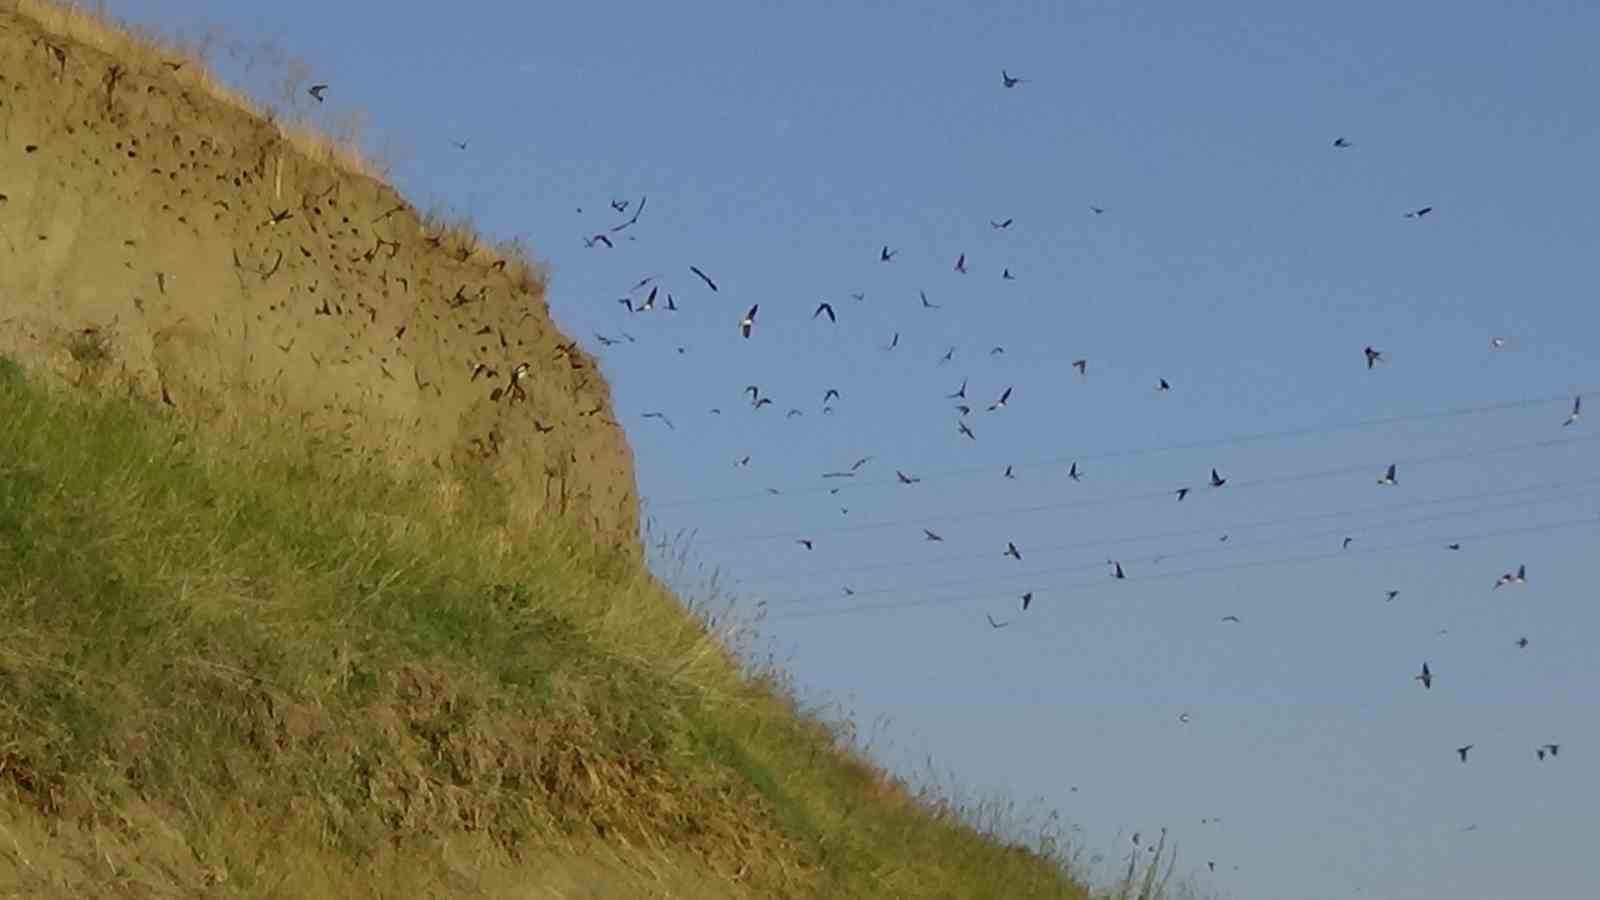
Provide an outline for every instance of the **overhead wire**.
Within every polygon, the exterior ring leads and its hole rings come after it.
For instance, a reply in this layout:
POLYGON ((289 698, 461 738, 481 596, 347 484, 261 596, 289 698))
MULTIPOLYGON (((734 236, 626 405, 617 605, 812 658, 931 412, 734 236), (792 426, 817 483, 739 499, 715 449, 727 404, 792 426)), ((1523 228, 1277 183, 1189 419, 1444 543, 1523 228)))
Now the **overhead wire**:
MULTIPOLYGON (((1600 440, 1600 434, 1577 437, 1554 438, 1475 450, 1410 457, 1391 458, 1306 472, 1241 481, 1229 478, 1225 487, 1206 490, 1227 490, 1231 493, 1258 487, 1294 483, 1362 472, 1376 471, 1390 464, 1410 466, 1478 458, 1533 449, 1586 443, 1600 440)), ((920 527, 929 523, 961 521, 1110 506, 1173 497, 1175 489, 1166 489, 1040 504, 961 512, 935 513, 913 517, 833 527, 820 532, 833 535, 854 534, 886 529, 920 527)), ((697 543, 715 545, 809 538, 819 533, 817 528, 755 534, 696 536, 697 543)))
MULTIPOLYGON (((1527 408, 1549 403, 1570 402, 1573 394, 1567 393, 1430 412, 1373 418, 1326 425, 1307 426, 1146 447, 1123 448, 1042 459, 1012 465, 1013 471, 1060 468, 1075 462, 1095 461, 1191 450, 1222 448, 1242 444, 1476 415, 1527 408)), ((836 484, 808 485, 778 491, 781 496, 807 496, 842 490, 899 485, 898 478, 885 478, 842 479, 836 484)), ((687 506, 761 499, 773 496, 768 490, 741 493, 648 501, 651 510, 687 506)), ((994 466, 959 466, 929 471, 915 477, 924 482, 994 473, 994 466)))
MULTIPOLYGON (((1255 520, 1249 522, 1208 526, 1053 544, 1027 545, 1027 554, 1031 557, 1093 547, 1125 545, 1160 540, 1215 534, 1220 530, 1230 534, 1269 527, 1384 513, 1390 511, 1393 504, 1255 520)), ((1600 482, 1600 476, 1592 479, 1566 480, 1491 491, 1483 491, 1419 500, 1406 499, 1405 508, 1415 509, 1554 490, 1565 490, 1600 482)), ((1001 554, 996 551, 981 552, 843 566, 828 566, 827 574, 843 575, 911 568, 926 569, 951 564, 990 560, 1001 554)), ((814 568, 742 575, 735 580, 742 586, 815 580, 818 574, 814 568)))
MULTIPOLYGON (((1445 538, 1433 538, 1391 545, 1243 562, 1209 567, 1200 567, 1151 575, 1131 576, 1125 580, 1136 584, 1209 574, 1328 560, 1347 555, 1379 554, 1440 544, 1445 538)), ((998 597, 962 596, 923 598, 892 603, 862 604, 773 615, 770 619, 789 621, 957 603, 965 601, 992 600, 998 597)), ((1464 542, 1514 535, 1537 533, 1581 526, 1600 527, 1600 516, 1592 515, 1580 518, 1517 528, 1500 529, 1455 537, 1464 542)), ((1039 600, 1047 603, 1053 597, 1107 586, 1105 578, 1041 588, 1039 600)))

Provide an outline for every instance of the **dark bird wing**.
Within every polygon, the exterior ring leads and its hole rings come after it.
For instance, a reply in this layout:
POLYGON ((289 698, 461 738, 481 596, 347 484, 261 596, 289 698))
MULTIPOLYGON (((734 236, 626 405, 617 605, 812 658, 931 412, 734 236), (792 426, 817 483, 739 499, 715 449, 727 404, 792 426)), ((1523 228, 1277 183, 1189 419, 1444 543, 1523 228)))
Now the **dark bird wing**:
POLYGON ((713 292, 717 292, 718 288, 716 284, 709 276, 696 266, 690 265, 690 271, 699 277, 713 292))

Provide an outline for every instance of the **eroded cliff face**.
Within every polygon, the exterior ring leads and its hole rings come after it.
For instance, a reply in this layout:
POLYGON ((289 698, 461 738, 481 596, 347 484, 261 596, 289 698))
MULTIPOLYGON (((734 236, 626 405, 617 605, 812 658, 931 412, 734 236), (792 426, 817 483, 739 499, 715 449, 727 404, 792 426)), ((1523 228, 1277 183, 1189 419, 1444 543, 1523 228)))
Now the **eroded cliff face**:
POLYGON ((632 452, 612 413, 609 387, 592 358, 553 326, 540 277, 462 238, 430 229, 391 186, 306 155, 271 124, 151 57, 145 70, 9 13, 0 12, 0 353, 75 378, 90 366, 109 367, 183 415, 276 415, 332 436, 350 451, 405 464, 472 460, 491 469, 520 516, 565 515, 630 553, 638 546, 638 506, 632 452))

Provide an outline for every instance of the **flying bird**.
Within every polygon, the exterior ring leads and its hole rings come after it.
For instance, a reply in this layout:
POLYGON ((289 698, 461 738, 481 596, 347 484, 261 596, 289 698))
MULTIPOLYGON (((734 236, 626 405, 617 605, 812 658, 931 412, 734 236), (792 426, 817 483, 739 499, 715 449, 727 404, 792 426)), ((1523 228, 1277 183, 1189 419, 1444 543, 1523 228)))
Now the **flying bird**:
POLYGON ((1406 218, 1420 218, 1428 214, 1433 211, 1433 206, 1426 206, 1404 214, 1406 218))
POLYGON ((1014 480, 1015 478, 1012 465, 1007 465, 1004 471, 1003 476, 1004 478, 1014 480))
POLYGON ((799 539, 795 542, 808 550, 814 550, 813 541, 809 539, 799 539))
POLYGON ((965 423, 966 422, 958 421, 958 431, 972 440, 976 440, 975 435, 965 423))
POLYGON ((1012 387, 1007 387, 1002 393, 994 404, 989 407, 989 412, 1006 406, 1013 389, 1012 387))
POLYGON ((1364 350, 1367 367, 1371 370, 1377 362, 1383 361, 1382 355, 1381 351, 1376 350, 1369 345, 1364 350))
POLYGON ((625 213, 628 207, 631 203, 631 200, 616 200, 610 201, 610 205, 613 210, 619 213, 625 213))
POLYGON ((1006 550, 1004 555, 1019 561, 1023 558, 1013 542, 1008 541, 1006 550))
POLYGON ((1545 744, 1542 749, 1547 750, 1552 757, 1557 757, 1559 752, 1560 745, 1556 744, 1545 744))
POLYGON ((1571 425, 1579 419, 1581 411, 1581 395, 1574 397, 1572 409, 1568 417, 1563 423, 1563 427, 1571 425))
POLYGON ((1010 271, 1009 268, 1005 268, 1002 273, 1002 280, 1015 280, 1015 278, 1010 271))
POLYGON ((1164 378, 1160 378, 1157 389, 1159 391, 1170 391, 1170 383, 1164 378))
POLYGON ((1184 487, 1184 488, 1177 489, 1176 493, 1177 499, 1180 502, 1185 499, 1191 488, 1184 487))
POLYGON ((838 390, 830 388, 825 393, 823 401, 823 404, 826 405, 830 398, 839 399, 840 395, 838 390))
POLYGON ((308 89, 308 94, 317 100, 319 103, 324 102, 324 93, 329 89, 329 84, 315 84, 308 89))
POLYGON ((1344 137, 1337 137, 1333 143, 1333 146, 1337 148, 1347 148, 1352 146, 1344 137))
POLYGON ((893 335, 890 344, 884 349, 891 351, 897 347, 900 335, 897 330, 893 335))
POLYGON ((927 529, 923 529, 926 541, 941 542, 945 539, 944 538, 931 530, 927 529))
POLYGON ((1397 466, 1394 464, 1390 464, 1383 475, 1376 481, 1380 485, 1396 485, 1397 466))
POLYGON ((709 276, 696 266, 691 265, 689 268, 691 272, 697 276, 714 292, 718 292, 718 288, 715 282, 709 276))
POLYGON ((990 223, 992 228, 996 230, 1004 230, 1010 228, 1014 221, 1013 217, 1000 221, 991 220, 990 223))
POLYGON ((960 415, 964 417, 971 414, 971 407, 966 404, 958 404, 956 408, 960 415))
POLYGON ((1222 617, 1221 621, 1225 622, 1240 623, 1240 619, 1235 615, 1230 615, 1222 617))
POLYGON ((929 301, 924 291, 919 291, 919 295, 921 299, 922 306, 925 308, 935 309, 940 308, 940 305, 934 304, 929 301))
POLYGON ((1023 611, 1027 611, 1033 597, 1033 592, 1026 592, 1021 597, 1023 611))
POLYGON ((1453 543, 1446 545, 1448 549, 1454 551, 1459 551, 1462 546, 1460 543, 1453 543))
POLYGON ((955 347, 951 346, 944 355, 940 358, 940 365, 951 361, 954 353, 955 347))
POLYGON ((825 312, 831 323, 836 323, 836 318, 832 305, 826 302, 822 302, 818 306, 813 315, 813 320, 825 312))
POLYGON ((1528 646, 1529 642, 1526 637, 1520 637, 1515 643, 1517 647, 1524 649, 1528 646))
POLYGON ((1352 537, 1348 537, 1343 538, 1341 549, 1346 549, 1350 546, 1353 541, 1352 537))
POLYGON ((852 471, 856 471, 868 462, 876 457, 869 456, 868 457, 864 457, 857 460, 851 465, 850 470, 852 471))
POLYGON ((1462 763, 1466 763, 1468 752, 1476 745, 1470 744, 1456 748, 1456 752, 1459 756, 1462 763))
POLYGON ((464 151, 468 148, 468 142, 464 141, 459 141, 450 140, 451 144, 459 150, 464 151))
POLYGON ((1087 359, 1080 359, 1072 363, 1073 367, 1077 368, 1080 374, 1086 376, 1087 359))
POLYGON ((1386 602, 1390 602, 1397 597, 1400 592, 1400 590, 1386 590, 1386 602))
POLYGON ((1494 587, 1497 589, 1502 586, 1507 585, 1521 585, 1526 583, 1525 570, 1525 565, 1519 565, 1518 570, 1514 573, 1506 573, 1499 577, 1496 582, 1494 587))
POLYGON ((957 392, 947 395, 947 399, 965 399, 968 379, 964 377, 963 382, 957 392))
POLYGON ((986 618, 991 628, 996 629, 1004 628, 1011 623, 1008 622, 997 622, 991 615, 986 614, 986 618))
POLYGON ((1116 579, 1124 579, 1125 575, 1123 569, 1120 564, 1120 562, 1112 561, 1113 570, 1112 577, 1116 579))
POLYGON ((896 475, 899 483, 908 485, 917 483, 921 481, 921 477, 915 477, 909 476, 898 470, 896 470, 896 475))
POLYGON ((643 414, 643 418, 653 418, 660 419, 671 430, 676 430, 668 417, 664 414, 660 412, 648 412, 643 414))
POLYGON ((1414 679, 1420 681, 1423 685, 1425 689, 1431 689, 1433 677, 1426 661, 1422 665, 1421 673, 1415 676, 1414 679))
POLYGON ((886 244, 881 249, 879 258, 881 262, 886 262, 891 261, 897 255, 899 251, 892 251, 886 244))
POLYGON ((591 248, 598 244, 603 244, 609 248, 615 248, 613 243, 605 234, 598 234, 590 238, 585 239, 585 248, 591 248))
POLYGON ((740 323, 740 327, 742 335, 746 340, 750 336, 759 304, 756 304, 751 307, 740 323))
POLYGON ((1211 469, 1210 485, 1214 488, 1219 488, 1225 485, 1227 480, 1220 476, 1216 468, 1211 469))
POLYGON ((963 274, 967 274, 967 271, 965 263, 965 254, 963 253, 959 255, 959 256, 954 268, 956 272, 963 274))
POLYGON ((1098 207, 1092 205, 1089 207, 1094 214, 1099 215, 1104 213, 1107 211, 1106 208, 1098 207))
POLYGON ((1025 83, 1025 79, 1018 78, 1010 76, 1006 70, 1002 69, 1003 86, 1007 88, 1013 88, 1022 83, 1025 83))
POLYGON ((1074 461, 1071 465, 1067 474, 1068 478, 1076 482, 1081 480, 1081 474, 1078 467, 1078 464, 1074 461))

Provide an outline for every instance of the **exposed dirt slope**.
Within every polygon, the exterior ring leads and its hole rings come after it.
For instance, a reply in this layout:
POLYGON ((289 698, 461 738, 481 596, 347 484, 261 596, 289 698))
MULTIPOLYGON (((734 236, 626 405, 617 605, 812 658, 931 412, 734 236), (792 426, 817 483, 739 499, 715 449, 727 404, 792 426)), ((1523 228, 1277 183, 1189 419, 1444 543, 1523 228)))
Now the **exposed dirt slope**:
POLYGON ((637 500, 631 452, 611 413, 609 389, 594 360, 553 327, 541 277, 518 259, 502 260, 461 234, 431 229, 389 185, 309 156, 271 123, 199 86, 191 68, 174 70, 150 53, 134 62, 45 29, 34 19, 0 10, 0 353, 78 380, 119 375, 180 411, 211 419, 262 414, 291 417, 342 439, 349 451, 398 462, 438 462, 476 456, 504 483, 519 514, 561 513, 586 525, 604 542, 637 550, 637 500), (524 362, 529 374, 511 388, 513 369, 524 362))

